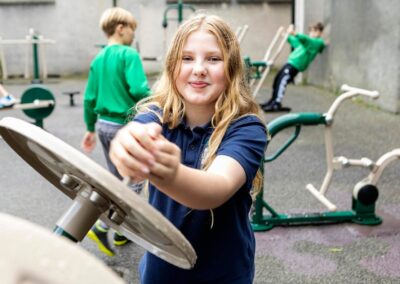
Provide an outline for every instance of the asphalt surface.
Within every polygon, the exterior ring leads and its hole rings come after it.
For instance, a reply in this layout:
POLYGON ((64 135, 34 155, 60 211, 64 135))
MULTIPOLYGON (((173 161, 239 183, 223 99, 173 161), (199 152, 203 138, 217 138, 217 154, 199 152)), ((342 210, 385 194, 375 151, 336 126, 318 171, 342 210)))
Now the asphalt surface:
MULTIPOLYGON (((395 161, 386 168, 378 184, 380 194, 376 206, 377 215, 383 218, 383 224, 375 226, 367 226, 348 223, 329 225, 311 225, 276 227, 269 231, 256 233, 257 242, 255 283, 400 283, 400 161, 395 161)), ((328 210, 304 188, 309 182, 319 187, 326 171, 323 126, 303 127, 298 140, 276 160, 265 165, 265 200, 279 213, 320 213, 328 210)), ((0 212, 10 214, 30 221, 52 230, 58 219, 70 205, 71 201, 21 159, 1 138, 0 140, 0 212)), ((361 103, 348 101, 339 109, 334 124, 334 143, 335 155, 353 158, 367 157, 374 161, 390 150, 400 147, 400 117, 361 103)), ((44 126, 47 131, 78 149, 85 130, 83 119, 82 96, 86 81, 82 79, 65 79, 50 81, 45 83, 55 95, 57 103, 53 114, 44 120, 44 126), (71 107, 67 96, 62 91, 82 91, 75 99, 76 105, 71 107)), ((116 249, 117 255, 112 258, 103 255, 91 241, 86 239, 78 245, 90 252, 123 276, 127 283, 138 283, 137 264, 144 250, 132 242, 124 247, 116 249)), ((292 112, 326 112, 336 97, 330 92, 309 86, 290 86, 284 101, 285 105, 292 107, 292 112)), ((368 170, 359 168, 348 168, 335 172, 327 195, 338 207, 338 211, 351 209, 351 198, 354 185, 368 175, 368 170)), ((267 154, 272 153, 291 135, 292 129, 276 136, 268 147, 267 154)), ((25 83, 6 82, 7 89, 18 97, 29 86, 25 83)), ((97 146, 89 157, 105 167, 105 162, 101 147, 97 146)), ((30 121, 20 110, 2 110, 0 117, 11 116, 30 121)), ((269 97, 269 81, 256 99, 261 102, 269 97)), ((282 113, 265 114, 265 121, 269 122, 282 113)))

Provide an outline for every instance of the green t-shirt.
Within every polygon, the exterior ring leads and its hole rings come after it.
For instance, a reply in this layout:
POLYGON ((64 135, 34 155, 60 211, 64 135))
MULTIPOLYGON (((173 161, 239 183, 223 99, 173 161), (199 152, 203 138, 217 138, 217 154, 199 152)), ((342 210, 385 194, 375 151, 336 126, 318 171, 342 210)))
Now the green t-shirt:
POLYGON ((94 131, 96 122, 98 117, 105 120, 122 124, 126 123, 126 121, 136 103, 143 98, 147 97, 150 93, 147 80, 139 54, 134 48, 123 45, 110 45, 102 49, 94 59, 91 64, 89 75, 84 97, 84 118, 86 125, 87 131, 94 131))
POLYGON ((289 43, 294 49, 289 56, 288 63, 294 67, 301 72, 307 69, 309 65, 314 59, 317 54, 323 51, 325 45, 324 40, 318 37, 314 38, 304 34, 298 33, 295 36, 291 35, 287 38, 289 43))

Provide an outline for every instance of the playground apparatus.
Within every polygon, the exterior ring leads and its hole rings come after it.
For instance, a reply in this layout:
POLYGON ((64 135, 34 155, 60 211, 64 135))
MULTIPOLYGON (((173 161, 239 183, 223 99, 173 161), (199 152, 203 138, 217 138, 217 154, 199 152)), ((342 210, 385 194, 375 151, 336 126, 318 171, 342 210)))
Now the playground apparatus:
POLYGON ((2 46, 20 44, 27 46, 26 53, 25 71, 24 76, 26 79, 30 78, 29 68, 30 46, 31 44, 32 52, 32 58, 33 76, 31 81, 32 85, 25 90, 16 104, 9 108, 2 108, 0 111, 21 109, 27 116, 35 120, 34 124, 40 127, 43 127, 43 119, 49 116, 53 112, 55 105, 55 97, 49 89, 40 85, 42 82, 41 76, 43 79, 47 78, 47 66, 45 54, 45 48, 46 44, 54 44, 55 40, 46 39, 31 28, 25 39, 7 40, 0 39, 0 57, 3 79, 7 79, 8 75, 5 58, 2 46), (40 64, 42 67, 42 75, 40 75, 40 64))
POLYGON ((172 20, 178 22, 178 26, 182 23, 183 19, 184 10, 190 10, 195 13, 195 9, 193 5, 183 4, 183 0, 178 0, 178 4, 172 4, 168 5, 164 12, 162 25, 165 30, 168 26, 168 22, 172 20), (176 10, 177 14, 177 18, 170 18, 168 17, 168 13, 173 10, 176 10))
POLYGON ((252 93, 254 98, 256 97, 269 73, 272 67, 281 53, 288 37, 288 33, 284 31, 284 29, 281 25, 278 29, 272 41, 268 47, 265 53, 264 58, 260 61, 252 61, 249 56, 244 57, 245 64, 249 71, 249 83, 253 90, 252 93), (258 83, 255 85, 256 81, 258 83))
POLYGON ((56 283, 60 284, 81 283, 83 278, 85 284, 95 284, 99 283, 118 284, 127 284, 117 273, 107 266, 99 259, 92 255, 87 251, 66 239, 53 234, 48 230, 31 222, 6 214, 0 212, 0 226, 8 229, 2 230, 0 237, 0 250, 2 253, 2 264, 0 267, 0 282, 9 284, 24 283, 56 283))
MULTIPOLYGON (((167 29, 170 21, 176 21, 178 25, 179 26, 182 22, 184 19, 184 11, 187 10, 194 12, 196 11, 195 7, 193 5, 185 4, 184 5, 183 0, 177 0, 179 1, 175 4, 171 4, 167 5, 167 7, 164 11, 163 15, 162 26, 164 31, 163 40, 163 53, 162 51, 163 55, 167 49, 167 40, 168 36, 167 29), (176 11, 176 17, 170 17, 169 14, 172 11, 176 11)), ((148 57, 150 56, 144 56, 142 59, 145 61, 160 61, 162 60, 162 56, 148 57)))
POLYGON ((168 262, 183 269, 189 269, 193 268, 197 258, 196 253, 190 243, 176 227, 135 192, 130 189, 128 180, 121 181, 104 168, 93 161, 82 153, 58 138, 38 127, 16 118, 6 117, 0 120, 0 134, 3 139, 20 157, 58 190, 73 200, 71 205, 59 219, 54 229, 55 234, 66 238, 74 242, 81 242, 98 219, 100 219, 110 227, 117 231, 155 255, 168 262))
POLYGON ((32 63, 33 73, 32 83, 41 83, 40 64, 42 67, 42 78, 46 79, 48 75, 47 68, 47 63, 45 53, 45 48, 47 44, 53 44, 56 42, 50 39, 46 39, 41 35, 37 34, 37 32, 32 28, 31 28, 28 35, 23 39, 12 39, 8 40, 0 38, 0 57, 2 73, 3 81, 9 78, 6 61, 3 49, 3 45, 26 45, 26 55, 24 75, 25 79, 30 78, 29 65, 29 60, 32 53, 32 63))
POLYGON ((247 33, 249 27, 248 25, 245 25, 237 27, 236 31, 235 29, 235 34, 237 37, 239 44, 243 41, 244 38, 247 33))
POLYGON ((14 110, 21 109, 26 115, 34 120, 34 124, 38 126, 43 128, 43 122, 44 118, 48 117, 53 111, 55 107, 55 98, 51 91, 47 88, 41 85, 35 84, 27 88, 22 95, 20 100, 16 100, 18 102, 11 107, 7 108, 1 108, 0 111, 14 110))
POLYGON ((325 129, 325 142, 327 169, 325 177, 320 188, 316 189, 311 183, 306 186, 307 190, 319 201, 328 208, 328 212, 312 213, 288 214, 278 214, 264 199, 264 189, 257 195, 251 218, 252 226, 254 231, 264 231, 272 229, 275 226, 284 225, 307 224, 322 224, 344 222, 351 222, 364 225, 376 225, 381 223, 382 219, 375 214, 375 204, 378 198, 379 192, 377 186, 380 177, 384 169, 393 161, 400 159, 400 148, 392 150, 383 155, 375 162, 367 158, 353 159, 341 156, 334 156, 332 133, 332 129, 335 115, 340 105, 346 100, 360 95, 375 99, 379 98, 379 93, 375 91, 370 91, 343 85, 341 89, 343 92, 333 103, 326 114, 312 112, 294 113, 283 115, 275 119, 268 124, 268 128, 272 138, 286 128, 294 127, 295 130, 291 137, 272 155, 265 158, 264 163, 270 162, 278 158, 298 137, 302 126, 311 126, 324 125, 325 129), (334 170, 344 169, 349 167, 361 167, 369 170, 368 176, 357 183, 353 188, 352 201, 352 211, 337 211, 337 206, 325 196, 331 182, 334 170), (269 214, 263 214, 263 209, 267 210, 269 214))

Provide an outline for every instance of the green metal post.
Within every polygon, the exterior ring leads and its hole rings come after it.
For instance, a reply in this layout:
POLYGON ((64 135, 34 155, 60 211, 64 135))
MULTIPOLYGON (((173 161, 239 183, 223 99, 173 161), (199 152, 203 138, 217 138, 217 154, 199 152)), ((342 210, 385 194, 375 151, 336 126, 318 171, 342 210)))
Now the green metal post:
POLYGON ((183 0, 179 0, 178 3, 178 23, 180 24, 183 20, 183 0))
MULTIPOLYGON (((41 79, 40 81, 39 64, 38 45, 38 43, 37 42, 33 42, 33 78, 32 83, 42 83, 41 79)), ((33 34, 32 37, 33 40, 36 41, 40 38, 35 34, 33 34)))
POLYGON ((169 19, 170 20, 177 20, 179 25, 180 24, 181 24, 183 20, 183 12, 185 9, 189 9, 194 12, 195 12, 195 8, 191 5, 184 4, 183 1, 184 0, 178 0, 176 4, 174 4, 168 5, 164 12, 163 16, 163 20, 162 24, 163 28, 167 28, 169 19), (167 15, 170 10, 177 10, 177 18, 168 18, 168 16, 167 15))
POLYGON ((43 128, 43 119, 36 119, 34 123, 35 125, 41 128, 43 128))

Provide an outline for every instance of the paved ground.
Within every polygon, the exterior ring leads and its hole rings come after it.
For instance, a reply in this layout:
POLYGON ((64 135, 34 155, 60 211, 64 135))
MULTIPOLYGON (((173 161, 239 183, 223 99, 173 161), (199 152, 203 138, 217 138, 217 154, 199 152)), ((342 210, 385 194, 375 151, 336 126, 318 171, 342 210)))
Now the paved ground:
MULTIPOLYGON (((377 212, 384 220, 383 224, 371 227, 352 224, 342 224, 318 226, 277 227, 267 232, 256 233, 257 243, 256 274, 255 283, 400 283, 400 162, 394 162, 385 170, 379 183, 380 194, 377 204, 377 212)), ((277 160, 265 166, 265 198, 278 213, 324 212, 325 208, 309 194, 305 187, 308 182, 319 186, 326 170, 322 127, 307 127, 302 129, 299 139, 277 160)), ((58 219, 72 202, 63 195, 19 158, 4 141, 0 139, 0 211, 26 219, 51 230, 58 219)), ((359 103, 348 102, 339 110, 334 129, 335 154, 355 158, 368 157, 374 161, 388 151, 400 147, 399 117, 359 103)), ((76 97, 77 106, 69 107, 68 98, 60 93, 67 90, 77 90, 84 92, 85 80, 62 80, 45 83, 56 95, 57 105, 53 114, 45 120, 45 129, 78 149, 84 130, 82 118, 82 96, 76 97)), ((303 111, 325 112, 335 98, 333 94, 313 87, 291 86, 284 103, 292 107, 294 112, 303 111)), ((116 257, 108 258, 100 254, 90 241, 84 240, 80 245, 98 257, 110 266, 124 275, 124 279, 130 283, 137 283, 137 264, 143 250, 133 243, 119 250, 116 257)), ((367 176, 367 170, 351 168, 336 172, 328 195, 338 206, 338 210, 350 210, 352 189, 358 181, 367 176)), ((291 134, 289 130, 275 137, 267 152, 271 153, 291 134)), ((17 96, 28 86, 24 84, 7 83, 7 88, 17 96)), ((105 165, 100 146, 89 156, 98 163, 105 165)), ((21 111, 0 111, 0 117, 11 116, 28 119, 21 111)), ((269 90, 265 88, 257 99, 261 101, 268 97, 269 90)), ((278 115, 266 115, 264 119, 268 122, 278 115)))

